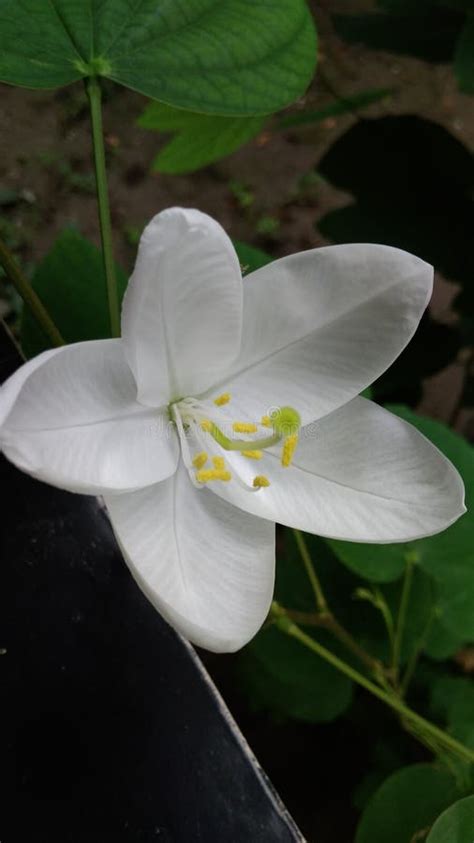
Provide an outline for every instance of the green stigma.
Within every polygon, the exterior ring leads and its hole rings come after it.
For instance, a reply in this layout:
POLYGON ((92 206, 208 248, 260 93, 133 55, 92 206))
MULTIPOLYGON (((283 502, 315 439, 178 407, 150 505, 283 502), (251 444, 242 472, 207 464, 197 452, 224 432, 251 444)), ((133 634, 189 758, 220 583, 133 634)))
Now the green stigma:
POLYGON ((282 437, 291 436, 297 434, 301 426, 301 418, 296 409, 286 406, 274 410, 270 415, 270 419, 273 429, 282 437))
MULTIPOLYGON (((200 426, 203 431, 210 434, 213 438, 225 451, 239 451, 243 453, 251 453, 272 447, 279 443, 283 442, 282 453, 282 465, 286 467, 290 465, 298 440, 298 433, 301 426, 301 419, 299 414, 294 408, 285 406, 274 410, 267 418, 270 425, 273 429, 273 435, 244 440, 228 438, 216 424, 210 419, 201 420, 200 426)), ((238 422, 234 424, 234 429, 248 428, 256 431, 258 425, 238 422)))

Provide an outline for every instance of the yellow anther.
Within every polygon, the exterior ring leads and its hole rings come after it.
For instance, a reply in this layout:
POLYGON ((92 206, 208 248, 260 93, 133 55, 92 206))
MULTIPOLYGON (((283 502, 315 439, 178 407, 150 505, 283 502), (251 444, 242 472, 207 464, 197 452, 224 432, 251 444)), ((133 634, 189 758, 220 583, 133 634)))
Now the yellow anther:
POLYGON ((201 483, 206 483, 215 480, 222 481, 226 482, 231 480, 231 473, 228 471, 217 469, 202 469, 196 473, 196 477, 197 481, 201 483))
POLYGON ((265 415, 261 417, 261 425, 268 428, 272 427, 272 423, 270 417, 271 416, 265 415))
POLYGON ((211 432, 213 426, 211 421, 207 419, 200 421, 200 426, 203 431, 206 432, 211 432))
POLYGON ((257 425, 253 423, 241 422, 234 422, 232 426, 234 432, 239 433, 255 433, 257 430, 257 425))
POLYGON ((196 454, 192 461, 193 466, 198 470, 203 468, 206 464, 208 460, 208 456, 206 452, 201 452, 196 454))
POLYGON ((261 488, 270 486, 270 482, 266 476, 260 475, 261 476, 256 476, 253 481, 253 487, 256 488, 261 488))
POLYGON ((220 456, 215 456, 213 457, 212 458, 212 462, 214 466, 214 468, 220 470, 224 470, 225 466, 225 461, 224 457, 220 456))
POLYGON ((260 460, 263 456, 263 452, 260 450, 249 450, 247 451, 242 451, 242 455, 250 459, 256 460, 260 460))
POLYGON ((224 393, 220 395, 215 399, 214 400, 214 404, 217 406, 223 406, 227 404, 231 399, 231 394, 229 393, 224 393))
POLYGON ((292 461, 293 457, 298 441, 298 434, 292 434, 285 439, 283 446, 281 458, 281 462, 282 466, 286 467, 290 466, 292 461))

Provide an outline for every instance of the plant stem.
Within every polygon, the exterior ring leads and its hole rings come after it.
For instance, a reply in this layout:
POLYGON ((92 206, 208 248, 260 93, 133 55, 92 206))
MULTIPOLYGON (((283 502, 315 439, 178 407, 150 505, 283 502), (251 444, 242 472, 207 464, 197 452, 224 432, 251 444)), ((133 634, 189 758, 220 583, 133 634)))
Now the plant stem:
POLYGON ((384 621, 387 632, 392 653, 393 653, 395 638, 395 632, 392 614, 383 594, 379 588, 374 587, 375 600, 373 604, 380 612, 384 621))
POLYGON ((351 635, 337 620, 331 612, 321 613, 310 613, 289 609, 285 611, 289 618, 303 625, 323 628, 329 631, 342 643, 373 673, 379 677, 384 674, 384 668, 383 664, 364 650, 351 635))
POLYGON ((43 304, 19 266, 17 262, 3 241, 0 238, 0 264, 3 268, 7 278, 12 284, 20 295, 45 333, 49 338, 53 346, 58 347, 65 344, 64 340, 43 304))
POLYGON ((304 565, 314 593, 318 610, 320 613, 324 614, 328 612, 328 605, 319 580, 315 571, 310 554, 305 541, 304 536, 299 530, 293 528, 293 533, 304 565))
POLYGON ((91 120, 95 168, 100 227, 101 233, 103 258, 107 289, 107 293, 111 334, 115 337, 120 336, 120 311, 113 253, 112 232, 106 170, 102 117, 102 96, 100 83, 97 77, 90 76, 85 83, 90 105, 91 120))
POLYGON ((411 554, 407 554, 406 559, 406 564, 399 609, 393 644, 392 659, 392 668, 396 676, 398 674, 402 643, 405 624, 411 589, 413 573, 414 559, 411 554))
POLYGON ((317 614, 298 612, 289 612, 289 616, 309 625, 319 626, 328 630, 348 649, 379 679, 383 676, 384 670, 383 664, 373 657, 362 648, 353 637, 339 622, 330 610, 320 582, 315 570, 304 536, 299 530, 293 529, 294 536, 305 568, 315 596, 317 609, 317 614))
POLYGON ((474 753, 442 730, 413 711, 395 694, 390 693, 384 690, 336 656, 330 651, 300 629, 288 616, 285 610, 276 603, 273 603, 271 613, 275 624, 280 631, 295 639, 329 663, 352 680, 367 690, 399 714, 413 729, 416 735, 427 735, 429 740, 433 739, 436 746, 440 746, 454 753, 469 763, 474 763, 474 753))

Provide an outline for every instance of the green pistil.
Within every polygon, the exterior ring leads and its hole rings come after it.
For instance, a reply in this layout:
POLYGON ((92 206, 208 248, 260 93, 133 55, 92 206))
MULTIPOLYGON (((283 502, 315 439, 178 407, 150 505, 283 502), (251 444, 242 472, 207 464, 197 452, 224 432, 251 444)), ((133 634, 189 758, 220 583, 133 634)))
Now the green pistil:
POLYGON ((231 451, 251 451, 257 449, 265 449, 277 444, 281 441, 282 436, 276 433, 272 436, 252 440, 230 439, 211 421, 209 427, 205 429, 224 450, 231 451))
POLYGON ((242 452, 256 450, 263 450, 278 444, 287 437, 298 433, 301 423, 299 413, 291 407, 283 407, 278 410, 273 412, 270 417, 274 431, 273 435, 252 440, 232 439, 228 438, 214 422, 209 421, 206 425, 207 430, 214 439, 224 450, 242 452))

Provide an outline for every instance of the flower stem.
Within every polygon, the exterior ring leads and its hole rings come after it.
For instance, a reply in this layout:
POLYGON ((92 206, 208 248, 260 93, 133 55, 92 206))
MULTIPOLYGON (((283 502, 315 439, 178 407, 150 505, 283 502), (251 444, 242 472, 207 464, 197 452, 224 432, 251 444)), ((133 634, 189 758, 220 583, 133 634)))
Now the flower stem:
POLYGON ((374 658, 362 648, 348 631, 338 621, 330 609, 314 567, 303 533, 297 529, 293 529, 293 534, 316 599, 317 614, 294 612, 288 612, 289 616, 294 618, 298 617, 301 623, 325 628, 329 631, 350 651, 380 680, 384 672, 384 668, 381 662, 374 658))
POLYGON ((53 346, 58 347, 66 344, 55 324, 40 299, 23 273, 14 257, 0 238, 0 264, 3 268, 7 278, 15 288, 45 333, 49 338, 53 346))
POLYGON ((384 690, 357 671, 299 628, 291 619, 284 608, 274 601, 271 611, 271 616, 277 628, 282 632, 298 641, 352 680, 367 690, 399 714, 402 719, 406 721, 415 735, 420 737, 426 735, 428 740, 432 741, 432 746, 439 746, 455 754, 470 763, 474 763, 474 752, 463 745, 439 728, 409 708, 395 693, 384 690))
POLYGON ((355 640, 350 634, 337 620, 331 612, 321 613, 310 613, 294 610, 287 609, 286 613, 289 618, 302 625, 323 628, 329 631, 369 669, 373 673, 380 679, 383 675, 385 670, 383 664, 364 650, 355 640))
POLYGON ((93 144, 99 217, 101 233, 103 258, 106 281, 111 334, 115 337, 120 336, 120 311, 113 253, 112 232, 106 170, 102 117, 102 96, 100 83, 97 77, 91 76, 86 80, 86 86, 90 107, 93 144))
POLYGON ((374 587, 374 594, 375 598, 373 604, 380 612, 382 616, 387 632, 392 653, 393 653, 395 638, 395 628, 392 613, 383 594, 379 588, 374 587))
POLYGON ((304 536, 301 531, 293 528, 293 533, 295 537, 296 543, 314 593, 318 610, 322 614, 328 613, 328 605, 320 582, 313 565, 311 557, 304 536))

